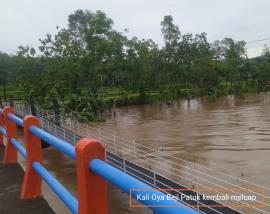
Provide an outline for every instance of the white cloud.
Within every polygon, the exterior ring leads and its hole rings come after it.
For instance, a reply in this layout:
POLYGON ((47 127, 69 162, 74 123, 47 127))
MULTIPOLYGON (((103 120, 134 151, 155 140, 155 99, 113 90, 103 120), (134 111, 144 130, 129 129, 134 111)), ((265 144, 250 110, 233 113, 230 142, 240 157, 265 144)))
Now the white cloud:
MULTIPOLYGON (((258 2, 251 0, 229 0, 225 1, 217 0, 156 0, 138 0, 134 1, 128 0, 45 0, 11 0, 7 1, 1 0, 0 17, 0 50, 10 53, 15 53, 17 46, 28 44, 37 47, 39 43, 37 39, 43 37, 47 33, 56 33, 55 25, 64 27, 67 22, 67 16, 74 11, 78 9, 101 10, 105 12, 114 20, 116 29, 122 31, 127 27, 130 31, 129 36, 136 36, 140 38, 151 38, 158 43, 162 45, 162 39, 160 31, 160 23, 164 15, 171 14, 174 18, 175 22, 183 32, 190 32, 195 33, 206 32, 210 42, 219 39, 226 37, 231 37, 237 40, 241 40, 250 41, 270 36, 270 29, 268 25, 270 18, 269 12, 270 4, 269 0, 261 0, 258 2)), ((250 56, 259 55, 264 43, 259 43, 247 47, 250 56)))

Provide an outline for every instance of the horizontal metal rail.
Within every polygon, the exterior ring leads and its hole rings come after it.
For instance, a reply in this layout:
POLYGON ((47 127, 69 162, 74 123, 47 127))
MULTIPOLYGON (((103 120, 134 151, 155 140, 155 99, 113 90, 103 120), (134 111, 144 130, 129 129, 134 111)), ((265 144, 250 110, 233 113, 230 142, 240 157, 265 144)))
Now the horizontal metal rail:
POLYGON ((147 206, 152 207, 152 209, 160 214, 179 214, 183 213, 188 214, 197 214, 198 212, 192 209, 188 209, 187 205, 182 203, 177 200, 172 200, 168 199, 166 194, 155 189, 151 186, 146 184, 131 176, 119 170, 114 167, 103 161, 98 159, 93 159, 89 164, 90 171, 91 170, 118 187, 125 192, 129 193, 141 203, 147 206), (138 195, 145 195, 147 192, 150 196, 147 200, 138 199, 138 195), (158 200, 154 200, 150 195, 154 195, 160 198, 164 198, 161 206, 158 200), (164 207, 157 207, 162 206, 164 207))
POLYGON ((24 158, 25 160, 27 156, 25 148, 19 143, 20 142, 15 139, 15 138, 11 138, 10 141, 13 145, 24 158))
POLYGON ((17 123, 15 124, 17 124, 22 127, 23 127, 23 120, 19 117, 18 117, 15 115, 10 113, 6 115, 8 116, 7 117, 13 121, 17 123))
POLYGON ((70 157, 74 160, 75 158, 75 147, 70 144, 58 138, 43 130, 35 126, 30 126, 29 130, 34 134, 54 147, 59 151, 65 154, 70 157))
POLYGON ((51 188, 56 194, 64 203, 72 212, 72 213, 77 214, 78 212, 78 200, 56 179, 45 169, 39 162, 34 162, 32 165, 32 166, 35 170, 42 178, 51 188))
POLYGON ((0 131, 4 136, 8 136, 7 135, 5 128, 1 127, 0 126, 0 131))

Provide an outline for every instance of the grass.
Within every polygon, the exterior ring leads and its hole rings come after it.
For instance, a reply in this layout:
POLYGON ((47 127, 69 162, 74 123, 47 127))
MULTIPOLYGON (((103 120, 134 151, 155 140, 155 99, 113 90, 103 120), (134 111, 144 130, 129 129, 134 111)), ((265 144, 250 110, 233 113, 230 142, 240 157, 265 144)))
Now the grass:
MULTIPOLYGON (((106 102, 110 103, 115 100, 117 105, 139 104, 160 101, 164 101, 171 100, 179 98, 189 98, 203 96, 213 96, 215 97, 229 94, 233 94, 238 93, 236 89, 230 87, 230 82, 222 81, 217 87, 210 89, 206 90, 195 87, 186 88, 182 85, 175 85, 163 86, 158 89, 150 90, 145 91, 145 96, 141 97, 139 91, 132 90, 128 90, 121 88, 107 88, 97 89, 98 96, 106 102)), ((13 97, 13 99, 24 99, 26 96, 25 92, 18 86, 14 84, 9 84, 6 88, 6 99, 13 97)), ((3 86, 0 86, 0 95, 3 99, 4 95, 3 86)), ((249 90, 254 91, 254 88, 246 87, 244 85, 243 91, 249 90)), ((83 90, 83 93, 87 93, 87 90, 83 90)))
MULTIPOLYGON (((21 99, 25 98, 25 93, 24 91, 19 89, 20 88, 15 85, 7 85, 6 90, 6 99, 8 99, 12 97, 15 99, 21 99)), ((4 97, 4 92, 3 85, 0 89, 0 95, 3 99, 4 97)))

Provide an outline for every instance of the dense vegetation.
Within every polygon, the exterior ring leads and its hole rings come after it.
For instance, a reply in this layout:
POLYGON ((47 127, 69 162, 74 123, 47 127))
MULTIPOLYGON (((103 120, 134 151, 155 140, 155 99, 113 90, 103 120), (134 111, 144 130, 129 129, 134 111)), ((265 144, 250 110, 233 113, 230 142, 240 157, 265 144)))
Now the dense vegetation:
POLYGON ((95 12, 78 10, 68 17, 68 27, 61 29, 57 26, 58 32, 55 36, 47 34, 45 38, 40 40, 39 50, 26 46, 20 46, 16 55, 9 55, 0 52, 0 78, 4 89, 8 90, 8 95, 15 98, 26 99, 33 98, 36 102, 49 108, 53 100, 57 99, 63 105, 80 112, 80 115, 92 120, 101 115, 106 108, 113 108, 117 105, 134 104, 157 101, 172 100, 179 97, 190 98, 196 96, 218 96, 233 93, 267 90, 270 83, 270 49, 265 47, 261 57, 250 59, 246 56, 245 42, 228 38, 209 44, 205 33, 198 34, 184 33, 180 31, 178 26, 174 24, 172 16, 165 16, 161 23, 161 30, 164 40, 164 46, 160 48, 155 42, 150 39, 127 38, 126 32, 119 32, 113 29, 113 21, 100 11, 95 12))

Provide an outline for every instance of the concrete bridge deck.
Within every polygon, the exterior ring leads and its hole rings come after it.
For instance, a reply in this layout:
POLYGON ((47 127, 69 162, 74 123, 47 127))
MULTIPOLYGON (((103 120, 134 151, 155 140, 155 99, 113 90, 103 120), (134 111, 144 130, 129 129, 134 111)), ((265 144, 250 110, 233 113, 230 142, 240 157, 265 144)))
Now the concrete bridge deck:
POLYGON ((4 146, 0 144, 0 202, 1 200, 0 207, 0 213, 3 214, 32 214, 30 213, 37 214, 54 214, 53 210, 50 207, 47 202, 44 198, 39 198, 28 200, 20 200, 20 192, 22 181, 23 181, 24 171, 20 165, 16 163, 14 164, 7 164, 1 163, 4 155, 4 146))

